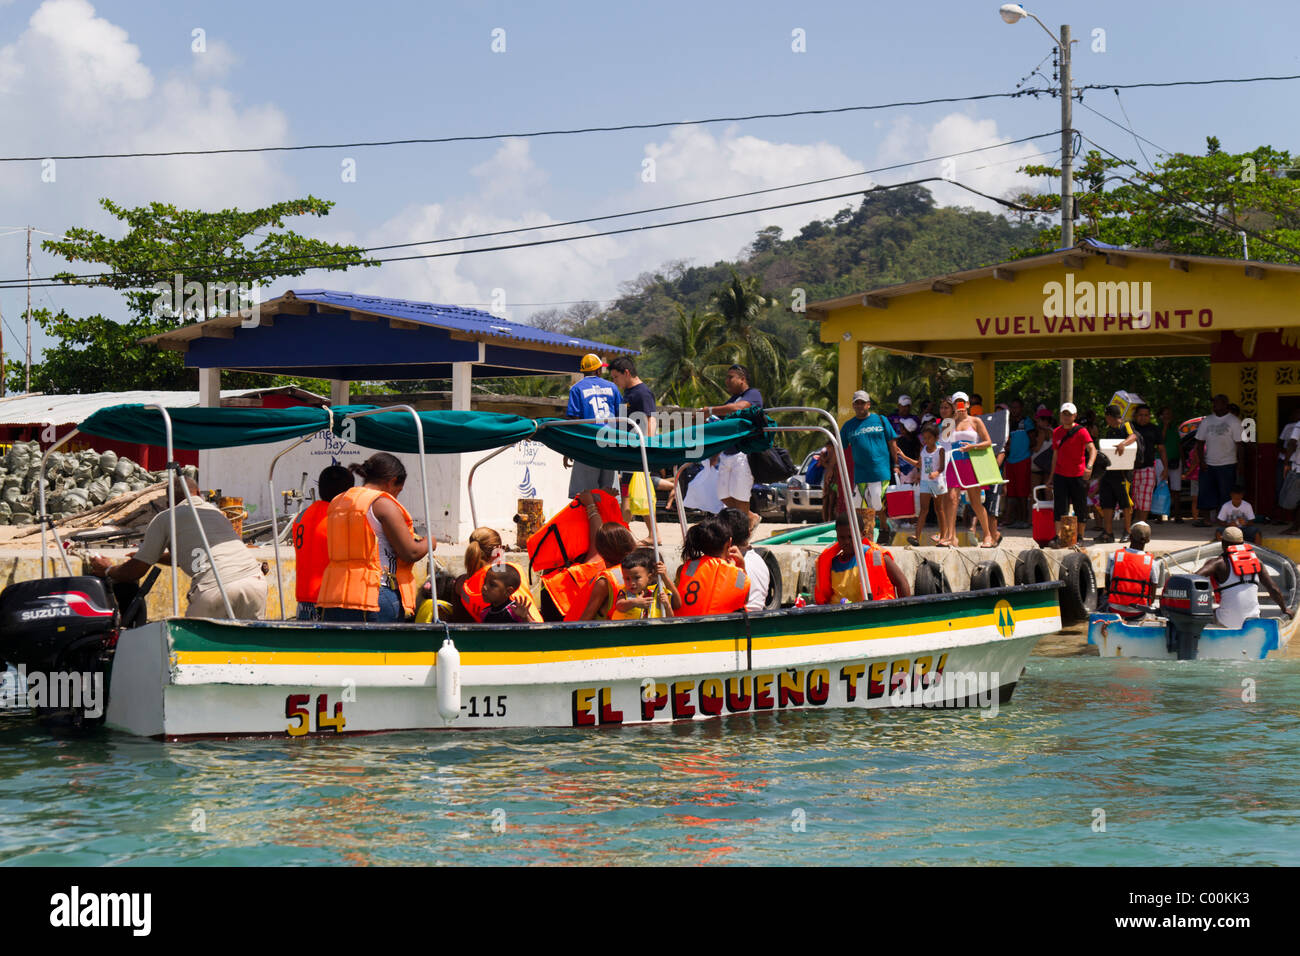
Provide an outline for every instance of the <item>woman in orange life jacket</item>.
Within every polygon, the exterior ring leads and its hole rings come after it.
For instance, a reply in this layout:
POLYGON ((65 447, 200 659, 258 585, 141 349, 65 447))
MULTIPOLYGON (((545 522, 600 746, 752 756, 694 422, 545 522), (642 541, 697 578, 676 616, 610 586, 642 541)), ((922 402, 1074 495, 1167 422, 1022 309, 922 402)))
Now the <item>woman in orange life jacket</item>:
MULTIPOLYGON (((813 603, 821 604, 857 603, 863 601, 852 531, 846 514, 836 520, 837 541, 824 550, 818 559, 813 603)), ((889 552, 868 541, 864 541, 863 548, 868 567, 868 581, 872 601, 912 596, 910 585, 889 552)))
POLYGON ((540 599, 540 610, 543 620, 552 623, 576 619, 586 605, 578 602, 579 597, 596 575, 605 570, 605 564, 596 547, 597 537, 602 525, 602 519, 597 505, 590 491, 583 491, 576 496, 585 508, 588 524, 589 547, 582 561, 553 572, 542 579, 542 589, 540 599))
POLYGON ((401 461, 391 454, 379 451, 361 464, 352 463, 348 468, 365 482, 340 494, 328 505, 326 531, 330 562, 323 573, 319 601, 323 621, 346 622, 379 622, 400 621, 415 609, 414 564, 428 555, 428 545, 413 533, 412 517, 396 499, 404 487, 407 472, 401 461))
POLYGON ((578 595, 566 620, 577 620, 586 621, 609 618, 618 592, 623 588, 622 561, 637 548, 637 542, 628 527, 616 522, 607 522, 601 526, 595 537, 595 545, 604 567, 578 595))
POLYGON ((737 612, 744 608, 749 594, 749 580, 743 568, 744 558, 732 544, 730 523, 716 516, 709 516, 688 529, 682 549, 683 565, 679 568, 677 586, 683 603, 678 616, 697 616, 737 612))
POLYGON ((318 480, 319 498, 300 515, 292 527, 291 539, 295 552, 295 595, 297 603, 297 619, 301 621, 316 621, 319 617, 317 602, 324 571, 329 562, 326 528, 326 518, 329 505, 335 497, 353 486, 354 478, 349 469, 333 463, 321 471, 318 480))
POLYGON ((457 600, 453 602, 453 620, 460 622, 480 622, 487 604, 481 595, 484 579, 489 567, 497 563, 505 553, 501 536, 493 528, 479 527, 470 534, 464 557, 465 572, 455 579, 455 592, 457 600))

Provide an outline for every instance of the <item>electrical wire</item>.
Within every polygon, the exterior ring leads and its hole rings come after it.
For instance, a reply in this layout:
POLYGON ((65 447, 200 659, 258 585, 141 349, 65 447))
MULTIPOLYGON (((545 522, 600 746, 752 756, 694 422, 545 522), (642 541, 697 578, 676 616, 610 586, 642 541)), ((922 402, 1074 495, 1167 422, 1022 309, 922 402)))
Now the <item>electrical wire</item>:
POLYGON ((2 163, 54 160, 81 160, 166 157, 362 148, 420 144, 433 144, 531 138, 592 133, 655 129, 759 120, 872 111, 901 107, 970 102, 1044 94, 1049 90, 1028 89, 1016 91, 933 98, 878 104, 717 117, 699 119, 584 127, 508 133, 499 133, 284 146, 237 147, 206 149, 0 157, 2 163))
MULTIPOLYGON (((678 203, 619 213, 452 237, 364 247, 356 250, 356 254, 465 241, 546 230, 691 207, 810 186, 940 161, 1040 139, 1060 134, 1057 130, 942 155, 787 185, 763 188, 724 196, 678 203)), ((243 261, 244 267, 262 264, 278 264, 330 258, 321 254, 301 254, 243 261)), ((169 279, 176 270, 172 268, 157 268, 133 273, 136 277, 169 279)), ((214 270, 228 268, 229 262, 189 264, 187 270, 214 270)), ((0 279, 0 289, 26 287, 26 278, 0 279)), ((71 275, 66 279, 101 279, 116 275, 112 273, 87 273, 71 275)))

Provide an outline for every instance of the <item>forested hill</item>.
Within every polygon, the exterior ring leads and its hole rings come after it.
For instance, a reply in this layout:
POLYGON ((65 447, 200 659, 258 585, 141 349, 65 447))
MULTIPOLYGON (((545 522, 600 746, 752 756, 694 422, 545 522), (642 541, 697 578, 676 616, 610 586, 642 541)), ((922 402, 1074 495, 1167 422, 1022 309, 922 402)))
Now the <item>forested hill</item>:
MULTIPOLYGON (((1030 247, 1040 228, 1030 222, 1011 222, 1006 217, 963 208, 937 207, 927 188, 913 186, 868 195, 857 208, 847 207, 829 219, 812 221, 788 239, 777 226, 763 229, 738 259, 701 267, 684 261, 669 263, 654 273, 645 273, 620 287, 623 295, 604 310, 591 303, 534 314, 530 322, 616 344, 640 348, 650 336, 666 334, 678 316, 678 311, 707 313, 713 309, 712 296, 737 273, 741 278, 757 277, 757 290, 774 301, 763 312, 759 325, 779 338, 792 358, 810 341, 807 318, 790 313, 792 289, 803 288, 809 302, 987 264, 1011 257, 1014 248, 1030 247)), ((653 376, 660 372, 655 354, 646 354, 641 362, 653 376)))

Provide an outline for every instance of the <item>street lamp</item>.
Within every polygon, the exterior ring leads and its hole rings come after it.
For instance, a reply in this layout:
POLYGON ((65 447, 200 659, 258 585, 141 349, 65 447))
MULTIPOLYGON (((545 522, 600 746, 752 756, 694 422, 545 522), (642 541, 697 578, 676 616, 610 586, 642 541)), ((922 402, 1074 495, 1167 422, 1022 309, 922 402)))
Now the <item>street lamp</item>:
MULTIPOLYGON (((1060 53, 1061 144, 1061 246, 1069 249, 1073 244, 1072 125, 1071 82, 1071 47, 1070 28, 1068 24, 1061 26, 1059 41, 1039 18, 1016 3, 1006 3, 998 9, 1003 22, 1014 24, 1027 16, 1038 23, 1057 45, 1060 53)), ((1062 359, 1061 374, 1061 403, 1073 400, 1073 359, 1062 359)))

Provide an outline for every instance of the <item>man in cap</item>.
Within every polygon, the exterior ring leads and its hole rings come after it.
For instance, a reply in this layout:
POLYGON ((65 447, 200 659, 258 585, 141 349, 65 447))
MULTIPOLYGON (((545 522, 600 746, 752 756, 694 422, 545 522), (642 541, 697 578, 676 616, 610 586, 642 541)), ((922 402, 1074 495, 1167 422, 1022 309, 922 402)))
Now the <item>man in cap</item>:
MULTIPOLYGON (((571 386, 565 416, 570 419, 603 420, 615 417, 625 402, 619 389, 600 375, 606 364, 597 354, 590 353, 581 358, 580 369, 585 376, 571 386)), ((569 486, 569 495, 574 498, 581 492, 596 489, 610 491, 614 488, 617 474, 614 470, 602 469, 574 461, 569 486)))
POLYGON ((1107 573, 1107 593, 1110 609, 1122 617, 1131 618, 1142 616, 1154 602, 1162 574, 1162 563, 1144 550, 1151 539, 1151 527, 1143 520, 1132 523, 1128 545, 1113 552, 1108 558, 1107 573))
MULTIPOLYGON (((854 417, 845 422, 840 431, 842 445, 852 454, 855 485, 855 502, 864 525, 864 534, 870 534, 870 528, 866 527, 866 511, 880 513, 883 506, 883 488, 890 480, 897 466, 898 452, 895 431, 887 418, 871 411, 871 399, 866 391, 858 390, 853 396, 854 417)), ((882 534, 888 531, 886 520, 882 517, 882 534)))
POLYGON ((1221 554, 1211 559, 1198 570, 1197 574, 1211 578, 1220 604, 1216 612, 1217 623, 1227 628, 1241 628, 1246 620, 1261 617, 1258 595, 1258 585, 1262 585, 1287 618, 1292 617, 1284 598, 1264 566, 1249 544, 1245 543, 1241 528, 1232 526, 1223 530, 1221 554))
POLYGON ((1060 424, 1052 432, 1053 453, 1051 471, 1053 483, 1054 516, 1058 521, 1067 514, 1072 504, 1080 527, 1086 523, 1088 515, 1088 477, 1096 458, 1097 448, 1087 430, 1075 422, 1078 408, 1072 403, 1066 402, 1060 408, 1060 424))

